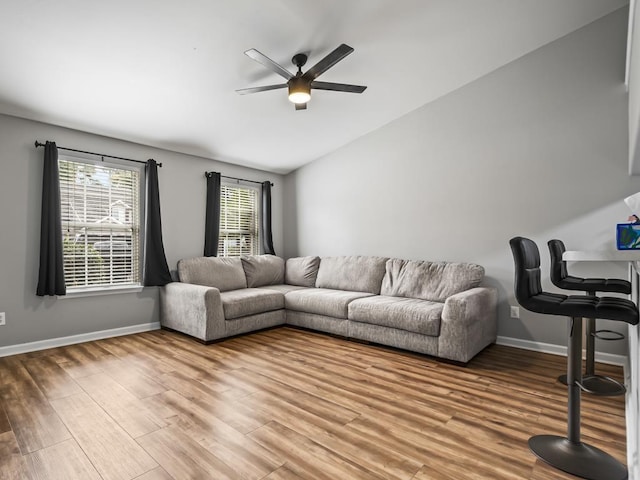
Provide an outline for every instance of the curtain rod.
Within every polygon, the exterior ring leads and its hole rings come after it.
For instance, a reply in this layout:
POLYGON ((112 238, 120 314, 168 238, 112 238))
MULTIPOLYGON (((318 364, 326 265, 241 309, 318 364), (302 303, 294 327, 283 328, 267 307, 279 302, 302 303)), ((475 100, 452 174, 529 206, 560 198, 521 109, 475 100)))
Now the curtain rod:
MULTIPOLYGON (((251 180, 240 178, 222 175, 221 174, 221 178, 231 179, 233 180, 247 182, 251 183, 260 184, 260 186, 263 182, 251 180)), ((217 172, 205 172, 205 176, 209 177, 212 173, 219 173, 217 172)), ((274 186, 274 185, 271 181, 269 185, 274 186)))
MULTIPOLYGON (((128 158, 98 153, 87 151, 80 150, 69 148, 57 146, 58 149, 63 150, 94 155, 122 160, 141 164, 145 164, 148 162, 128 158)), ((35 147, 43 147, 46 145, 36 140, 35 143, 35 147)), ((162 167, 162 163, 157 163, 158 167, 162 167)))

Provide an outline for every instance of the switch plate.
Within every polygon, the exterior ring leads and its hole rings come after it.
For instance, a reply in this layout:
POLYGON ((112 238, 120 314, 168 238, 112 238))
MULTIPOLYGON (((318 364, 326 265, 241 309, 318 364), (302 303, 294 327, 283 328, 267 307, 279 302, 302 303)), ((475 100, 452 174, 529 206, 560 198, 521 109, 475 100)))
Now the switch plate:
POLYGON ((513 318, 520 318, 520 316, 519 307, 515 306, 510 306, 510 317, 513 318))
POLYGON ((6 317, 5 312, 0 312, 0 326, 1 326, 6 324, 6 317))

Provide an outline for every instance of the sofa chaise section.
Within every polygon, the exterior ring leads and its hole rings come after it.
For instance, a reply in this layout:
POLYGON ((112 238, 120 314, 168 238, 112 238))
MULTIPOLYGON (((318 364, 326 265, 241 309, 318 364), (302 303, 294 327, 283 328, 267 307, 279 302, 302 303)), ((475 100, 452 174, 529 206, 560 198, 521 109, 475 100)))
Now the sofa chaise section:
POLYGON ((399 259, 389 259, 386 263, 385 275, 382 281, 380 296, 356 300, 349 305, 349 337, 379 343, 465 363, 488 345, 496 341, 497 327, 496 311, 497 295, 496 289, 479 287, 484 277, 484 267, 469 263, 414 261, 399 259))

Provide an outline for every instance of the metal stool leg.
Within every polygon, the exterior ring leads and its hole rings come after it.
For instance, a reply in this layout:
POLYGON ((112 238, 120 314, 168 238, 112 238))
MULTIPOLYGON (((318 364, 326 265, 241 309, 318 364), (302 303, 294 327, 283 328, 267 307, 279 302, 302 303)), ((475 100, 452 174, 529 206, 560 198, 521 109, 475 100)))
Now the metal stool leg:
MULTIPOLYGON (((605 330, 599 331, 602 333, 610 333, 607 337, 598 337, 598 331, 596 331, 596 318, 586 318, 586 334, 585 371, 582 380, 578 381, 579 387, 584 391, 591 394, 602 396, 614 396, 623 395, 626 391, 625 386, 619 382, 609 377, 595 374, 595 342, 596 338, 600 338, 610 340, 617 340, 625 337, 615 332, 605 330)), ((558 381, 567 386, 567 375, 563 374, 558 377, 558 381)))
POLYGON ((539 458, 555 468, 588 480, 624 480, 628 478, 628 473, 626 467, 604 451, 584 443, 580 442, 580 400, 581 390, 579 386, 582 380, 581 368, 582 338, 582 318, 570 318, 567 364, 568 394, 568 421, 567 438, 553 435, 539 435, 531 437, 528 443, 532 452, 539 458))
MULTIPOLYGON (((604 396, 613 396, 622 395, 627 391, 623 384, 609 377, 595 374, 595 342, 597 335, 595 318, 588 318, 586 322, 586 356, 584 376, 580 384, 581 389, 588 393, 604 396)), ((623 338, 623 336, 615 337, 609 338, 613 340, 623 338)))
POLYGON ((585 369, 584 376, 591 376, 595 374, 595 330, 596 320, 593 318, 588 318, 586 322, 587 326, 586 331, 586 356, 585 369))

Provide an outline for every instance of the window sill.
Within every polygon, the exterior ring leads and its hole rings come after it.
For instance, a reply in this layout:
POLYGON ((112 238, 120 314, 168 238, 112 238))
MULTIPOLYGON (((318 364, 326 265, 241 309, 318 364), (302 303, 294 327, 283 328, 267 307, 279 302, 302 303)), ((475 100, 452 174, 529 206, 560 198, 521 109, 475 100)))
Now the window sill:
POLYGON ((56 297, 59 299, 64 299, 84 297, 108 295, 117 294, 138 293, 142 291, 144 287, 141 285, 122 285, 124 286, 102 287, 95 287, 73 288, 68 289, 66 295, 56 297))

